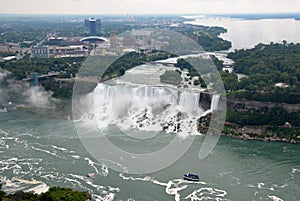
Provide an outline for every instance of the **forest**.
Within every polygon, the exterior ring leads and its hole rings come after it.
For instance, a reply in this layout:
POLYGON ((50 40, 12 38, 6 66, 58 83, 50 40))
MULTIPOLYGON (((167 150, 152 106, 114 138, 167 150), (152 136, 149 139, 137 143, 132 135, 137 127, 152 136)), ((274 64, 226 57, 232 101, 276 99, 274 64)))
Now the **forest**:
POLYGON ((234 98, 262 101, 294 103, 300 103, 300 44, 287 43, 285 40, 281 43, 259 44, 254 47, 255 48, 244 50, 246 49, 237 50, 228 54, 228 58, 233 59, 235 63, 233 64, 234 72, 230 75, 226 75, 224 81, 226 90, 229 92, 227 96, 234 98), (287 87, 276 87, 275 83, 284 83, 287 87), (246 75, 238 81, 237 74, 246 75), (226 79, 230 79, 230 83, 226 80, 226 79))
MULTIPOLYGON (((281 43, 259 44, 254 47, 255 48, 238 50, 229 54, 228 57, 234 60, 234 73, 220 72, 227 92, 227 98, 242 100, 251 100, 263 102, 272 102, 276 104, 280 103, 295 104, 300 103, 300 44, 288 44, 285 40, 281 43), (274 85, 277 83, 284 83, 286 87, 279 87, 274 85), (238 80, 238 74, 247 75, 238 80)), ((269 127, 264 130, 269 135, 296 141, 300 141, 297 137, 300 130, 300 116, 298 112, 288 112, 283 108, 278 106, 264 110, 250 109, 246 111, 238 111, 232 108, 228 108, 227 112, 226 121, 242 126, 247 125, 269 127), (283 125, 287 122, 293 127, 284 129, 283 125)), ((263 135, 255 137, 265 137, 263 135)))
POLYGON ((76 75, 81 65, 85 58, 83 57, 70 57, 68 58, 25 58, 21 60, 4 62, 0 62, 0 67, 6 70, 12 72, 11 77, 15 79, 20 80, 27 77, 28 76, 33 72, 37 72, 39 75, 43 74, 47 74, 50 72, 60 72, 60 77, 68 78, 76 75))

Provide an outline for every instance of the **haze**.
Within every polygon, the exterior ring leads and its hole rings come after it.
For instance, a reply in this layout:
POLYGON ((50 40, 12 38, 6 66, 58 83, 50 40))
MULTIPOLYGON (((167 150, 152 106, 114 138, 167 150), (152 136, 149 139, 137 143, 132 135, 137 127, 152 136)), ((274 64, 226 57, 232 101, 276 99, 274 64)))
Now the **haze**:
POLYGON ((176 14, 223 13, 281 13, 300 12, 300 0, 288 0, 284 1, 280 0, 184 0, 186 1, 180 0, 41 0, 6 0, 1 2, 0 13, 5 14, 176 14))

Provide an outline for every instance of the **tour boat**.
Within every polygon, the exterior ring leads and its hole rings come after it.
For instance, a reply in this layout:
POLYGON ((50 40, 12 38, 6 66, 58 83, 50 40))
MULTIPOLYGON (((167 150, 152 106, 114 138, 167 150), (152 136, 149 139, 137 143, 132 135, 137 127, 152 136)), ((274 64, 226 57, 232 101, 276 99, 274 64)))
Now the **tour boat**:
POLYGON ((184 180, 195 181, 199 181, 199 176, 198 175, 189 173, 190 174, 184 174, 184 180))

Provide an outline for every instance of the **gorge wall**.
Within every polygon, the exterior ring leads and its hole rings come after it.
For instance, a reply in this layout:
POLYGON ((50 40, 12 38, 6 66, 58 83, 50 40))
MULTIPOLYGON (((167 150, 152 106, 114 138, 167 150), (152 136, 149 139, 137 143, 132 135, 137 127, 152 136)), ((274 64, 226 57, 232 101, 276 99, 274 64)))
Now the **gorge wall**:
POLYGON ((268 102, 264 102, 248 100, 242 100, 227 98, 227 107, 233 110, 238 112, 242 112, 252 109, 259 111, 268 111, 275 107, 280 107, 284 108, 287 112, 295 112, 300 113, 300 104, 294 104, 280 103, 268 102))

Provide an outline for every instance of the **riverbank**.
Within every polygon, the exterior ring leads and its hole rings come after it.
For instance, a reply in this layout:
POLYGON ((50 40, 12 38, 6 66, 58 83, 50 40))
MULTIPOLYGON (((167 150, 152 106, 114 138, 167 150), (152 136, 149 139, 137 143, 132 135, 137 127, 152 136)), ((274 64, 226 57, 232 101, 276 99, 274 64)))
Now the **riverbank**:
POLYGON ((227 122, 226 121, 223 131, 222 135, 229 137, 237 138, 247 140, 257 140, 264 141, 279 142, 296 143, 300 143, 300 128, 291 128, 285 127, 259 126, 255 126, 243 125, 243 126, 227 122))
MULTIPOLYGON (((267 125, 243 125, 231 122, 227 120, 224 125, 222 134, 221 135, 229 137, 237 138, 242 139, 249 140, 272 141, 277 142, 300 143, 300 128, 293 126, 287 122, 283 126, 267 125)), ((198 132, 204 134, 208 132, 210 124, 211 118, 211 113, 209 113, 205 116, 202 116, 198 121, 198 132)))

